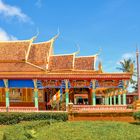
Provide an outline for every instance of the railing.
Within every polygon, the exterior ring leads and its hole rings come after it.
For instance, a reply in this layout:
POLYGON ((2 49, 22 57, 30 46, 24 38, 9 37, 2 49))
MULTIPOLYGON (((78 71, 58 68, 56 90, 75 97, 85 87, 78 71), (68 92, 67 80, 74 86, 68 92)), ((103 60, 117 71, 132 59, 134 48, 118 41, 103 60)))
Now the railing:
POLYGON ((0 107, 0 112, 34 112, 38 111, 38 109, 34 107, 10 107, 8 108, 4 107, 0 107))
POLYGON ((73 105, 72 110, 75 111, 108 111, 123 110, 127 110, 127 105, 95 105, 97 106, 89 105, 73 105))

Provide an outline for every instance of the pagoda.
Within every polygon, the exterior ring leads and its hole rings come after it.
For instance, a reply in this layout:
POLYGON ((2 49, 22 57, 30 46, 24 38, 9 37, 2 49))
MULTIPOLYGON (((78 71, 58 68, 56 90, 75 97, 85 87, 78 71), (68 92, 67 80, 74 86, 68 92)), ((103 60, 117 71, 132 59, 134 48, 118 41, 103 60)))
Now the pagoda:
POLYGON ((36 43, 34 43, 35 37, 28 40, 8 41, 0 42, 0 108, 4 110, 19 108, 26 109, 30 108, 37 110, 46 110, 50 109, 51 102, 55 101, 59 103, 64 95, 65 99, 65 104, 67 108, 69 101, 73 103, 75 107, 81 106, 79 107, 89 106, 94 108, 104 106, 110 107, 115 106, 120 107, 126 107, 127 105, 126 94, 129 81, 131 79, 133 72, 133 64, 130 72, 124 72, 120 73, 116 72, 111 73, 107 73, 103 71, 101 61, 98 65, 98 69, 95 68, 96 61, 98 54, 90 56, 77 56, 78 52, 76 52, 69 54, 54 54, 54 43, 57 37, 57 35, 48 41, 36 43))

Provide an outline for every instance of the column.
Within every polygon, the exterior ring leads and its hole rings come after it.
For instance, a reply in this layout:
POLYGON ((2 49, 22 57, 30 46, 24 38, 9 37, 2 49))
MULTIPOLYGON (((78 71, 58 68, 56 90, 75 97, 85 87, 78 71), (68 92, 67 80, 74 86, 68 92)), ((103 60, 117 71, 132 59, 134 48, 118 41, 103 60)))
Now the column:
POLYGON ((126 105, 126 93, 123 93, 123 105, 126 105))
POLYGON ((104 95, 104 105, 106 105, 106 97, 104 95))
POLYGON ((124 82, 123 89, 123 105, 126 105, 126 97, 127 89, 126 91, 127 85, 127 81, 126 80, 122 81, 124 82))
POLYGON ((3 79, 3 80, 5 87, 5 91, 6 97, 5 95, 6 99, 5 97, 6 106, 7 112, 10 105, 9 97, 9 93, 8 82, 8 79, 3 79))
POLYGON ((113 98, 114 100, 114 105, 116 105, 116 96, 115 94, 113 98))
POLYGON ((65 81, 65 89, 66 101, 66 108, 68 106, 69 100, 69 93, 68 82, 70 81, 66 80, 65 81))
POLYGON ((112 97, 111 94, 109 100, 110 98, 110 105, 112 105, 112 97))
POLYGON ((119 89, 118 94, 118 105, 121 105, 121 91, 119 89))
POLYGON ((95 107, 96 103, 96 97, 95 90, 92 90, 92 105, 94 105, 95 107))
POLYGON ((105 98, 106 98, 106 104, 104 105, 109 105, 109 98, 107 94, 105 98))
POLYGON ((35 103, 35 107, 38 109, 38 89, 36 88, 35 87, 34 92, 35 103))
POLYGON ((96 103, 96 91, 95 84, 95 80, 90 81, 92 82, 92 105, 94 105, 95 107, 96 103))
POLYGON ((107 103, 107 99, 105 95, 104 100, 105 100, 104 105, 108 104, 107 103))
POLYGON ((5 88, 6 100, 6 108, 8 109, 10 105, 9 96, 9 89, 7 88, 5 88))
POLYGON ((38 94, 37 83, 37 79, 35 79, 33 80, 34 86, 34 96, 35 102, 35 106, 37 109, 37 111, 39 107, 38 102, 38 94))

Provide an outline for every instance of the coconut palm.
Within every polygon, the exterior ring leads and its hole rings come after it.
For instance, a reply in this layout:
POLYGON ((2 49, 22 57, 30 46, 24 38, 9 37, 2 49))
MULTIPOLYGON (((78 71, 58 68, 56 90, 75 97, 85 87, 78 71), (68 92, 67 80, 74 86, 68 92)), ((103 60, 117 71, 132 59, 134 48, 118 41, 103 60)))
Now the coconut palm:
MULTIPOLYGON (((133 63, 134 65, 135 61, 130 58, 128 59, 124 59, 121 61, 120 62, 120 67, 117 67, 118 70, 125 72, 131 72, 131 64, 133 63)), ((132 77, 130 80, 131 85, 132 83, 132 89, 133 87, 136 91, 137 89, 137 81, 135 81, 132 77)), ((136 71, 135 73, 136 69, 134 69, 133 76, 134 77, 138 76, 137 75, 136 71)))
POLYGON ((133 62, 134 65, 135 61, 130 58, 128 59, 124 59, 121 61, 120 62, 120 67, 117 67, 117 69, 122 71, 125 72, 130 72, 130 67, 133 62))

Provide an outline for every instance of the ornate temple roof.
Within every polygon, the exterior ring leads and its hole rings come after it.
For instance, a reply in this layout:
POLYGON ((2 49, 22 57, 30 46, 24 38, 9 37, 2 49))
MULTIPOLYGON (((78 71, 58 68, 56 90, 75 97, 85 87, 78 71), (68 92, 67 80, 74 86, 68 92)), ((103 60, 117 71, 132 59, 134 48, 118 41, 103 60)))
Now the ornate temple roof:
POLYGON ((79 70, 95 70, 95 67, 96 55, 92 56, 84 56, 76 57, 75 60, 74 65, 74 69, 79 70))
POLYGON ((33 43, 35 37, 29 40, 0 42, 0 78, 8 78, 6 77, 15 78, 13 77, 20 78, 39 78, 37 77, 46 78, 78 78, 80 79, 85 78, 104 78, 108 79, 113 78, 121 78, 128 79, 131 77, 132 73, 117 73, 113 74, 109 73, 103 73, 101 64, 99 65, 98 70, 95 70, 95 66, 96 60, 97 55, 89 56, 82 56, 76 57, 77 53, 57 55, 53 54, 53 44, 57 36, 54 37, 48 41, 39 43, 33 43))
POLYGON ((65 70, 69 71, 76 70, 95 70, 95 65, 96 55, 94 56, 82 56, 78 57, 77 58, 76 53, 69 54, 65 54, 55 55, 53 53, 52 55, 54 38, 51 39, 51 40, 44 42, 37 43, 33 43, 34 38, 33 38, 29 40, 19 41, 14 41, 0 42, 0 65, 1 67, 5 66, 0 71, 10 71, 8 72, 17 71, 43 71, 41 70, 48 71, 58 71, 65 70))
POLYGON ((72 70, 73 68, 73 64, 74 54, 69 54, 71 55, 54 55, 50 56, 49 65, 49 70, 56 70, 54 71, 59 70, 72 70))
POLYGON ((26 51, 27 52, 29 47, 32 42, 32 40, 27 40, 23 41, 14 41, 0 42, 0 62, 5 62, 10 61, 8 62, 13 61, 21 61, 25 60, 26 51))
POLYGON ((30 51, 28 60, 29 62, 39 66, 45 69, 47 64, 49 60, 49 57, 51 53, 51 43, 52 45, 51 41, 46 42, 33 44, 32 45, 30 51))
POLYGON ((40 69, 36 67, 34 67, 31 65, 27 63, 22 62, 12 63, 14 62, 10 63, 0 63, 0 72, 30 72, 28 71, 32 72, 36 72, 40 71, 40 69))

